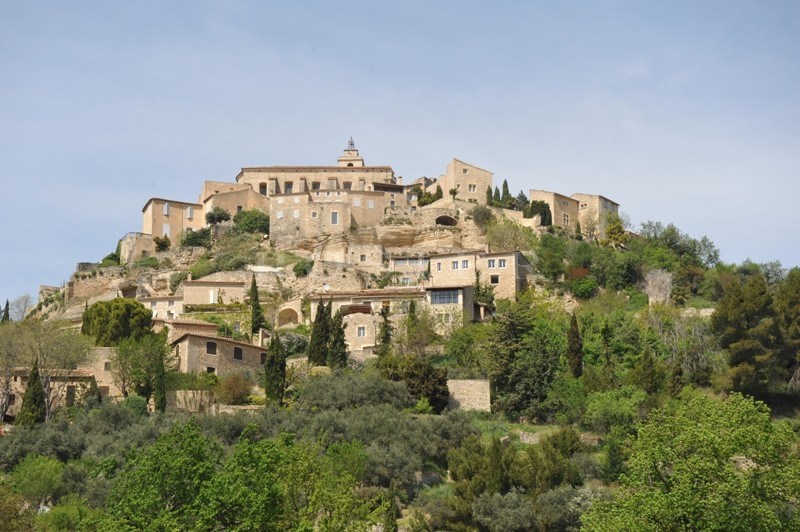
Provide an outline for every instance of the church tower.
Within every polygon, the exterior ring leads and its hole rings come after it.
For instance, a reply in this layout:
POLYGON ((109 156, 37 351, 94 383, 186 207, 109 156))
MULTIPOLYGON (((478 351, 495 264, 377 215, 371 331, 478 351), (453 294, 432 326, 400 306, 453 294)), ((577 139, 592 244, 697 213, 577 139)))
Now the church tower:
POLYGON ((344 151, 343 155, 337 159, 339 167, 363 167, 365 166, 363 158, 359 154, 358 150, 356 148, 352 137, 350 137, 347 147, 344 151))

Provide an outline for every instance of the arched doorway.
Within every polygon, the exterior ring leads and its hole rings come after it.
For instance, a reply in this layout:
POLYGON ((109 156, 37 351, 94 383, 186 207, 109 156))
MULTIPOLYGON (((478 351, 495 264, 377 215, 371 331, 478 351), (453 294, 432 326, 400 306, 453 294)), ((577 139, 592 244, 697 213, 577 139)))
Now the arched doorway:
POLYGON ((293 309, 289 308, 285 308, 278 313, 277 319, 278 323, 278 327, 293 325, 297 325, 299 322, 299 318, 297 312, 293 309))
POLYGON ((448 215, 443 215, 436 218, 435 223, 436 225, 449 226, 455 226, 459 223, 456 219, 448 215))

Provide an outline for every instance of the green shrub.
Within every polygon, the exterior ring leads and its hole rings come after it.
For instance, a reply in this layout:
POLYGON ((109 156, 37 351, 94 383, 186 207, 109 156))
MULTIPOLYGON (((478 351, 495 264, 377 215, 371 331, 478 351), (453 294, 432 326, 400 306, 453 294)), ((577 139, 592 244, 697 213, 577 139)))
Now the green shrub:
POLYGON ((159 262, 158 258, 153 256, 149 256, 136 261, 133 266, 136 268, 150 268, 157 269, 159 266, 159 262))
POLYGON ((132 395, 125 398, 121 403, 123 407, 138 416, 144 417, 148 415, 148 409, 147 400, 143 397, 135 395, 132 395))
POLYGON ((183 271, 185 272, 178 272, 174 273, 170 276, 170 280, 169 284, 171 293, 174 293, 177 289, 188 277, 189 272, 183 271))
POLYGON ((314 265, 314 261, 310 259, 302 259, 293 266, 293 271, 298 278, 307 276, 312 270, 314 265))
POLYGON ((485 206, 480 205, 476 205, 469 213, 472 217, 475 224, 483 231, 485 231, 487 227, 495 217, 491 209, 485 206))
POLYGON ((190 268, 190 272, 192 276, 192 279, 199 279, 216 271, 216 266, 210 259, 202 258, 190 268))
POLYGON ((595 296, 598 289, 598 285, 592 276, 587 276, 570 282, 569 287, 570 291, 579 299, 589 299, 595 296))
POLYGON ((160 252, 170 250, 171 242, 168 236, 164 235, 166 236, 160 237, 156 236, 153 238, 155 245, 156 252, 160 252))
POLYGON ((231 216, 228 211, 219 207, 215 207, 205 215, 206 223, 213 225, 221 222, 230 220, 231 216))
POLYGON ((192 231, 187 230, 183 235, 181 241, 181 245, 185 247, 204 247, 209 248, 211 245, 211 231, 209 227, 192 231))
POLYGON ((220 403, 231 405, 240 405, 247 404, 253 384, 251 376, 245 372, 241 372, 237 371, 220 378, 216 388, 216 395, 220 403))
POLYGON ((234 216, 233 221, 236 228, 241 231, 248 233, 254 233, 265 234, 269 233, 270 223, 270 216, 258 210, 246 210, 238 213, 234 216))

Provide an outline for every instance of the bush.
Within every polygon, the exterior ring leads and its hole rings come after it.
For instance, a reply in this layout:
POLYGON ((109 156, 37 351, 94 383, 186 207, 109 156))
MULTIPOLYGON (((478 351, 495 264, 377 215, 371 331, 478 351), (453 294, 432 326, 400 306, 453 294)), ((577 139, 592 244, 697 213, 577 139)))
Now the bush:
POLYGON ((160 252, 170 250, 171 242, 168 236, 164 235, 166 236, 161 237, 155 236, 154 238, 155 248, 157 252, 160 252))
POLYGON ((449 400, 449 391, 447 387, 447 370, 443 368, 434 368, 429 361, 419 356, 411 355, 388 355, 379 359, 378 366, 383 377, 395 381, 404 381, 411 395, 416 399, 426 398, 436 414, 440 413, 447 407, 449 400))
POLYGON ((401 383, 391 382, 374 375, 344 372, 318 376, 308 379, 298 391, 296 400, 298 408, 311 411, 332 409, 337 410, 359 406, 374 405, 389 405, 398 409, 411 407, 414 403, 405 386, 401 383))
POLYGON ((209 248, 211 245, 211 231, 209 227, 197 230, 184 232, 181 241, 181 245, 187 247, 204 247, 209 248))
POLYGON ((153 256, 149 256, 136 261, 133 266, 136 268, 152 268, 157 269, 159 266, 159 260, 153 256))
POLYGON ((190 268, 190 272, 193 280, 199 279, 216 271, 216 266, 210 259, 202 258, 190 268))
POLYGON ((171 293, 175 293, 177 289, 188 277, 188 272, 178 272, 174 273, 170 276, 170 280, 169 284, 171 293))
POLYGON ((302 259, 293 266, 293 271, 298 278, 307 276, 312 270, 314 265, 314 261, 310 259, 302 259))
POLYGON ((125 398, 121 403, 123 407, 131 412, 135 415, 141 417, 146 417, 148 414, 148 408, 147 401, 144 397, 132 395, 125 398))
POLYGON ((606 392, 596 392, 588 395, 584 422, 596 430, 608 433, 614 427, 619 427, 625 430, 629 429, 639 419, 640 410, 647 398, 647 394, 638 387, 629 386, 606 392))
POLYGON ((228 211, 219 207, 214 207, 210 212, 206 213, 205 218, 207 224, 214 225, 221 222, 230 220, 231 216, 228 211))
POLYGON ((269 233, 270 223, 270 216, 258 210, 246 210, 238 213, 234 216, 233 221, 236 228, 241 231, 249 233, 256 233, 265 234, 269 233))
POLYGON ((570 291, 579 299, 589 299, 595 296, 599 287, 593 277, 588 276, 583 278, 572 281, 569 286, 570 291))
POLYGON ((221 403, 231 405, 243 405, 248 403, 248 399, 252 392, 253 381, 249 374, 242 372, 235 372, 228 375, 221 377, 216 389, 216 395, 221 403))
POLYGON ((485 206, 480 205, 476 205, 469 213, 472 217, 475 224, 483 231, 485 231, 487 227, 495 217, 491 209, 485 206))

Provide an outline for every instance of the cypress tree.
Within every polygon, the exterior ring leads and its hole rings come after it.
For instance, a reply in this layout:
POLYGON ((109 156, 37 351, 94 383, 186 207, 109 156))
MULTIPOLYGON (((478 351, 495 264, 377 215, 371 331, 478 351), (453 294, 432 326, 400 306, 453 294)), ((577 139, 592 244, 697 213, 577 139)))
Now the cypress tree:
POLYGON ((493 206, 497 207, 501 207, 502 205, 500 191, 498 187, 495 187, 494 192, 492 203, 493 206))
POLYGON ((45 403, 46 399, 38 368, 38 361, 35 361, 29 376, 27 385, 20 410, 15 422, 16 425, 25 426, 32 426, 46 421, 46 407, 45 403))
POLYGON ((249 293, 251 308, 251 333, 255 335, 259 332, 259 330, 266 327, 266 322, 259 299, 258 291, 256 283, 255 277, 253 274, 249 293))
POLYGON ((434 201, 438 200, 443 198, 443 193, 442 189, 440 185, 437 185, 434 197, 434 201))
POLYGON ((286 368, 286 353, 283 345, 277 333, 271 338, 268 348, 265 364, 265 379, 264 384, 266 396, 269 402, 282 406, 285 388, 286 368))
POLYGON ((509 203, 515 199, 511 196, 508 185, 507 180, 504 179, 502 185, 501 206, 504 208, 509 208, 509 203))
POLYGON ((10 316, 9 303, 8 298, 5 303, 5 305, 4 310, 2 314, 2 318, 0 318, 0 322, 7 322, 11 321, 10 316))
POLYGON ((345 339, 345 325, 343 322, 343 317, 339 309, 331 320, 330 325, 330 341, 327 354, 327 366, 332 369, 345 367, 347 362, 347 347, 345 339))
POLYGON ((166 395, 166 371, 163 353, 155 359, 155 371, 153 383, 153 387, 155 410, 159 412, 164 413, 166 409, 167 402, 166 395))
POLYGON ((582 376, 583 366, 583 347, 582 340, 578 326, 576 315, 573 313, 571 317, 570 329, 568 335, 568 341, 567 356, 572 376, 576 378, 582 376))
POLYGON ((330 308, 320 299, 317 309, 315 319, 312 325, 311 337, 307 349, 309 363, 320 366, 325 365, 327 361, 327 349, 330 342, 330 308))
POLYGON ((390 313, 389 307, 382 307, 380 313, 381 321, 379 325, 377 342, 376 343, 375 354, 381 357, 389 354, 391 347, 391 342, 393 330, 389 317, 390 313))
POLYGON ((493 203, 493 196, 491 184, 487 186, 486 195, 486 205, 490 207, 493 203))
POLYGON ((583 238, 582 229, 579 220, 576 224, 575 235, 575 239, 579 241, 583 240, 583 238))

